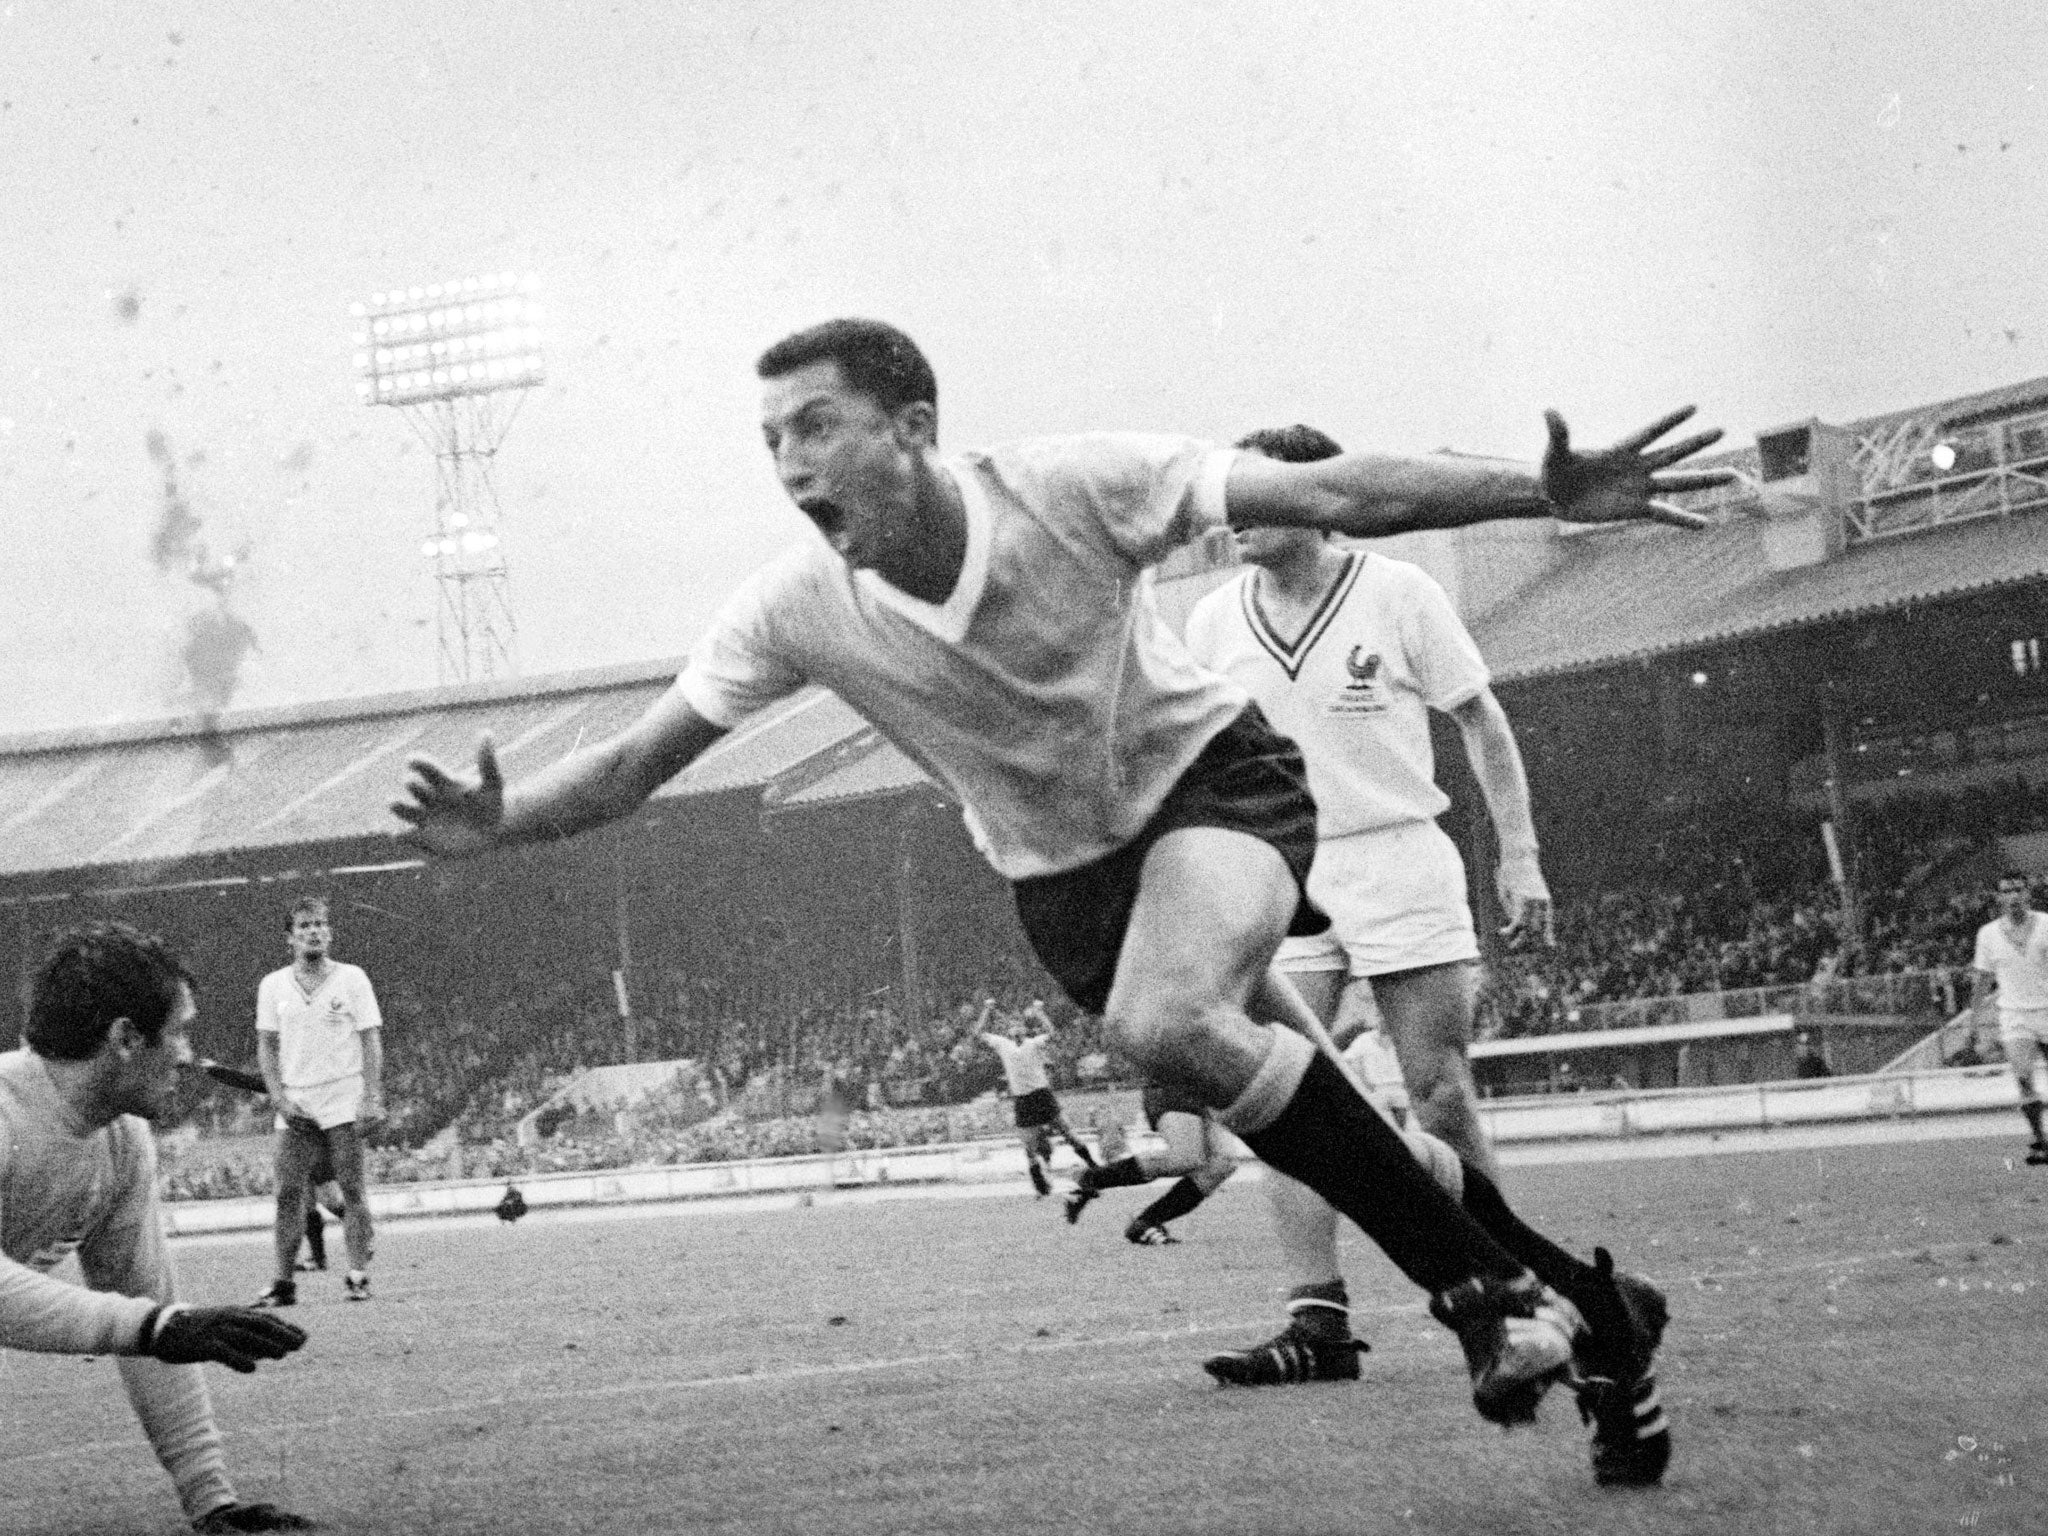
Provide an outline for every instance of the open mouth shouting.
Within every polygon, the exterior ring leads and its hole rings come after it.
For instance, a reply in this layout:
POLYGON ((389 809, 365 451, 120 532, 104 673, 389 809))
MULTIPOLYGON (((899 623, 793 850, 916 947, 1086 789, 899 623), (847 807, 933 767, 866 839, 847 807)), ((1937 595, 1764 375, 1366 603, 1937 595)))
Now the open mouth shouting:
POLYGON ((797 502, 800 509, 828 540, 834 539, 843 529, 846 522, 845 511, 835 502, 825 497, 808 497, 797 502))
POLYGON ((798 502, 799 507, 813 523, 839 557, 850 565, 859 566, 862 562, 847 510, 837 502, 825 497, 808 497, 798 502))

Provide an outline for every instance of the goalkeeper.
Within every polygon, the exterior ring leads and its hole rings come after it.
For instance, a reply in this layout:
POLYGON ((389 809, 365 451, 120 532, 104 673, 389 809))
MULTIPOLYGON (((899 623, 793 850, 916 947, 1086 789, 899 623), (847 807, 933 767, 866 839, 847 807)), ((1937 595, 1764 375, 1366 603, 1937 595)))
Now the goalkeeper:
POLYGON ((192 1054, 186 1031, 196 1011, 190 974, 161 941, 119 924, 98 924, 63 934, 37 973, 21 1048, 0 1057, 0 1346, 40 1352, 115 1355, 131 1402, 195 1529, 204 1532, 300 1530, 311 1522, 268 1504, 243 1504, 230 1481, 200 1362, 215 1362, 247 1374, 262 1360, 279 1360, 305 1343, 304 1331, 253 1308, 181 1306, 161 1225, 150 1122, 168 1113, 192 1054), (55 1280, 48 1272, 75 1251, 85 1286, 55 1280))

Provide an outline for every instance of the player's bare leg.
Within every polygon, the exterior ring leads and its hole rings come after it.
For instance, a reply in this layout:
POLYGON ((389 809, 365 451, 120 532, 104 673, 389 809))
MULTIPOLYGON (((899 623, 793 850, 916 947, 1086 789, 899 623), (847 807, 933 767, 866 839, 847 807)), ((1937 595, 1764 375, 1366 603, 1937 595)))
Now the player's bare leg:
POLYGON ((1062 1113, 1050 1125, 1049 1130, 1056 1130, 1061 1137, 1077 1155, 1084 1165, 1090 1168, 1097 1167, 1097 1160, 1091 1150, 1075 1133, 1062 1113))
POLYGON ((1176 1178, 1174 1186, 1140 1212, 1126 1228, 1126 1237, 1133 1242, 1150 1243, 1172 1241, 1166 1232, 1166 1223, 1192 1212, 1232 1175, 1236 1160, 1221 1144, 1220 1133, 1206 1115, 1174 1111, 1161 1114, 1158 1127, 1165 1144, 1161 1153, 1140 1155, 1140 1165, 1151 1179, 1176 1178))
POLYGON ((1577 1320, 1552 1293, 1433 1180, 1389 1123, 1357 1094, 1339 1069, 1298 1035, 1255 1023, 1246 1009, 1255 991, 1269 987, 1269 966, 1298 901, 1293 879, 1278 851, 1257 838, 1220 828, 1194 827, 1169 832, 1148 850, 1104 1019, 1112 1042, 1152 1077, 1207 1104, 1268 1164, 1309 1184, 1366 1232, 1410 1279, 1433 1297, 1432 1313, 1459 1335, 1472 1373, 1476 1408, 1499 1423, 1531 1417, 1544 1390, 1569 1370, 1577 1320))
POLYGON ((303 1270, 326 1271, 325 1228, 327 1212, 345 1218, 347 1203, 338 1185, 329 1177, 313 1184, 306 1206, 305 1226, 308 1259, 300 1262, 298 1267, 303 1270))
POLYGON ((336 1182, 341 1190, 345 1204, 343 1215, 344 1238, 349 1261, 346 1292, 351 1300, 368 1300, 368 1266, 372 1257, 373 1227, 365 1189, 362 1144, 355 1124, 332 1127, 327 1133, 336 1182))
POLYGON ((1206 1115, 1169 1109, 1158 1116, 1157 1129, 1166 1146, 1158 1152, 1128 1153, 1083 1171, 1065 1200, 1067 1220, 1073 1224, 1091 1201, 1108 1188, 1142 1185, 1162 1178, 1175 1177, 1177 1182, 1129 1223, 1124 1235, 1135 1244, 1152 1245, 1174 1242, 1165 1224, 1193 1211, 1234 1172, 1234 1159, 1220 1147, 1206 1115))
POLYGON ((1018 1134, 1020 1143, 1026 1155, 1029 1177, 1039 1199, 1043 1199, 1051 1195, 1053 1187, 1049 1175, 1051 1152, 1049 1138, 1041 1127, 1019 1127, 1018 1134))
POLYGON ((300 1271, 313 1272, 324 1272, 327 1266, 325 1244, 325 1219, 318 1198, 308 1198, 305 1204, 305 1243, 308 1257, 296 1261, 295 1268, 300 1271))
POLYGON ((2026 1159, 2031 1164, 2048 1164, 2048 1136, 2044 1136, 2043 1103, 2036 1087, 2036 1068, 2048 1054, 2030 1035, 2015 1031, 2003 1035, 2002 1040, 2018 1089, 2020 1110, 2030 1127, 2033 1141, 2026 1159))
MULTIPOLYGON (((1215 1353, 1202 1362, 1210 1374, 1226 1384, 1247 1386, 1358 1379, 1359 1357, 1369 1346, 1355 1339, 1350 1324, 1348 1291, 1338 1265, 1338 1212, 1308 1185, 1270 1168, 1264 1182, 1283 1269, 1289 1285, 1286 1326, 1274 1338, 1249 1348, 1215 1353)), ((1285 970, 1282 985, 1269 981, 1254 998, 1254 1010, 1292 1028, 1302 1028, 1297 1005, 1321 1020, 1336 1020, 1342 1000, 1352 994, 1342 969, 1285 970)))
MULTIPOLYGON (((1604 1484, 1649 1485, 1661 1480, 1670 1455, 1670 1433, 1660 1405, 1652 1362, 1668 1316, 1663 1295, 1646 1280, 1616 1271, 1605 1249, 1596 1250, 1594 1264, 1585 1264, 1519 1219, 1485 1171, 1466 1165, 1443 1140, 1413 1128, 1399 1133, 1413 1160, 1466 1215, 1556 1294, 1566 1298, 1588 1325, 1575 1339, 1576 1390, 1582 1415, 1592 1426, 1592 1458, 1597 1480, 1604 1484)), ((1217 1356, 1203 1363, 1221 1381, 1253 1385, 1349 1378, 1362 1347, 1349 1337, 1347 1297, 1336 1268, 1334 1217, 1328 1200, 1300 1183, 1277 1178, 1276 1218, 1288 1223, 1282 1245, 1299 1244, 1288 1260, 1305 1279, 1295 1300, 1326 1303, 1320 1308, 1290 1306, 1290 1327, 1266 1345, 1217 1356)), ((1274 971, 1253 990, 1252 1011, 1306 1032, 1313 1019, 1296 985, 1303 978, 1274 971)), ((1375 1106, 1368 1111, 1392 1129, 1375 1106)), ((1328 992, 1316 994, 1329 1007, 1328 992)), ((1352 1102, 1367 1105, 1354 1091, 1352 1102)))
POLYGON ((305 1214, 309 1198, 310 1174, 321 1151, 321 1132, 310 1123, 288 1122, 278 1136, 274 1167, 276 1206, 273 1231, 275 1268, 272 1282, 256 1303, 263 1306, 286 1306, 296 1303, 296 1258, 304 1236, 305 1214))
POLYGON ((1479 1116, 1477 1090, 1468 1059, 1476 973, 1470 962, 1455 962, 1360 979, 1352 985, 1369 985, 1402 1069, 1413 1112, 1422 1129, 1448 1143, 1467 1165, 1479 1168, 1496 1184, 1500 1183, 1498 1163, 1479 1116))

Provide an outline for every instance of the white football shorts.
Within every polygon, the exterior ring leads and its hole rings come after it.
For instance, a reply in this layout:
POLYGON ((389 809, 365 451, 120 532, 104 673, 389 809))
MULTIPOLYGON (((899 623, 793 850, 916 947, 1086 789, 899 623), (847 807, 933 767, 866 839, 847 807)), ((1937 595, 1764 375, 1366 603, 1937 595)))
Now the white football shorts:
POLYGON ((1416 821, 1318 842, 1308 884, 1309 894, 1331 918, 1332 928, 1321 936, 1285 939, 1276 961, 1286 971, 1346 970, 1351 976, 1371 976, 1478 959, 1479 949, 1466 889, 1465 868, 1455 843, 1432 821, 1416 821))
POLYGON ((2036 1052, 2048 1057, 2048 1009, 2019 1009, 2001 1008, 1999 1012, 1999 1037, 2007 1059, 2018 1071, 2023 1063, 2030 1066, 2036 1059, 2036 1052))

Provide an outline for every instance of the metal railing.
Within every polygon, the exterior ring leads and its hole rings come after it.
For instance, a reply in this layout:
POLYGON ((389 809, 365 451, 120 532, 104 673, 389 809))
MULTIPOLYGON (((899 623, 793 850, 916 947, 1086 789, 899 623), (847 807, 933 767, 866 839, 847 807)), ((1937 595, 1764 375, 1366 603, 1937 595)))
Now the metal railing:
POLYGON ((1580 1005, 1566 1013, 1560 1029, 1593 1031, 1638 1026, 1707 1022, 1779 1014, 1818 1016, 1952 1014, 1968 996, 1967 974, 1959 968, 1936 969, 1580 1005))
POLYGON ((1895 424, 1860 441, 1851 461, 1861 483, 1861 493, 1847 508, 1846 538, 1855 543, 1976 518, 2008 515, 2021 509, 2048 506, 2048 413, 2033 414, 1945 431, 1938 420, 1917 419, 1895 424))

